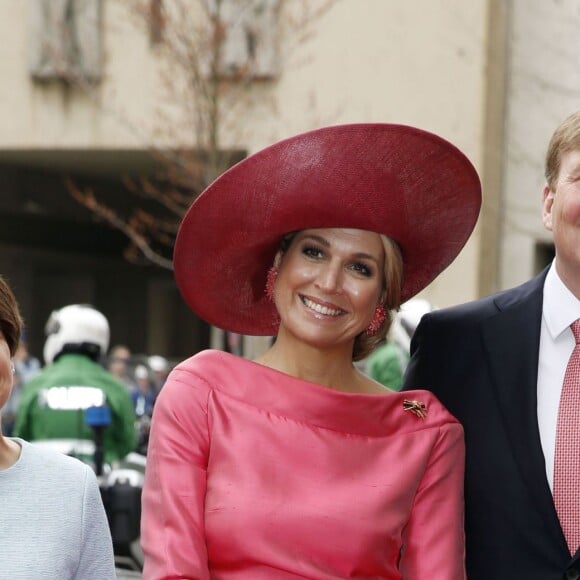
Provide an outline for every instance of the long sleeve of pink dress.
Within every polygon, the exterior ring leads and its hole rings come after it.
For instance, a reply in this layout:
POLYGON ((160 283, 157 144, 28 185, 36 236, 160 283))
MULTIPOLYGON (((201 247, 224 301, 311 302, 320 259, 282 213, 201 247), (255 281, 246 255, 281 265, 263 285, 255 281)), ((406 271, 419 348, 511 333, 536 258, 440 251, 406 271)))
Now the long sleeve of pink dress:
POLYGON ((280 373, 267 367, 218 351, 204 351, 176 367, 163 387, 154 411, 143 496, 142 543, 145 556, 144 580, 179 579, 314 579, 363 578, 402 580, 464 580, 463 493, 464 444, 462 428, 431 393, 421 390, 381 395, 342 393, 280 373), (403 408, 404 399, 420 400, 428 408, 425 419, 403 408))

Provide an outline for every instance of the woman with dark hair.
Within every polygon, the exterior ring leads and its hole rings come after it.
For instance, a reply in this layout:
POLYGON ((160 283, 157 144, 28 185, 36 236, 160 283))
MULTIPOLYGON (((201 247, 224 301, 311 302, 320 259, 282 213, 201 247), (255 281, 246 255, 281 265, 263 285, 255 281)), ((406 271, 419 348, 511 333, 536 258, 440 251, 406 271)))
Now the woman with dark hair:
POLYGON ((465 577, 463 558, 463 434, 461 426, 428 391, 390 392, 358 370, 353 362, 364 358, 386 336, 393 311, 433 280, 459 253, 476 223, 481 201, 480 181, 470 162, 450 143, 432 134, 405 125, 359 124, 324 128, 282 141, 245 159, 217 179, 193 204, 181 224, 174 253, 175 277, 185 300, 198 315, 222 329, 249 335, 276 335, 273 346, 254 362, 220 351, 204 351, 178 365, 169 376, 154 409, 143 500, 142 539, 145 558, 144 578, 258 579, 263 578, 380 578, 414 580, 460 580, 465 577))
POLYGON ((0 529, 6 539, 0 557, 0 577, 12 580, 26 580, 40 578, 67 580, 107 580, 116 578, 112 542, 95 475, 88 466, 75 459, 39 448, 21 439, 2 436, 1 428, 1 411, 11 394, 14 368, 12 359, 18 346, 22 325, 17 302, 7 283, 0 276, 0 496, 2 500, 0 511, 0 529))

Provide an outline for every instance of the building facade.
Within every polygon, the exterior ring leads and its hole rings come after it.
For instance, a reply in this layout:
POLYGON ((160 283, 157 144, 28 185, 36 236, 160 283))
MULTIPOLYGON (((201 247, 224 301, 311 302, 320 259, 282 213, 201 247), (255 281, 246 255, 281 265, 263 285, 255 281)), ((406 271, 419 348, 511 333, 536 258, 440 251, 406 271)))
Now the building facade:
MULTIPOLYGON (((573 2, 474 0, 420 0, 411 3, 380 0, 290 0, 216 0, 227 36, 219 71, 222 93, 219 125, 214 133, 201 126, 200 111, 206 111, 182 70, 184 51, 168 59, 168 45, 180 35, 175 22, 192 27, 188 37, 208 27, 197 0, 0 0, 0 28, 5 47, 0 58, 0 224, 0 272, 9 279, 21 302, 33 352, 41 352, 44 323, 51 310, 72 302, 91 302, 109 316, 113 343, 127 343, 134 352, 157 353, 178 360, 210 344, 210 329, 183 305, 169 270, 150 264, 131 263, 124 256, 128 239, 73 199, 70 185, 100 194, 121 215, 128 215, 138 201, 127 193, 126 180, 154 175, 159 166, 159 152, 180 149, 202 152, 218 142, 220 150, 249 154, 274 141, 322 125, 355 122, 389 122, 416 125, 446 137, 462 149, 480 172, 484 186, 484 207, 478 228, 460 256, 423 294, 438 307, 464 302, 527 277, 550 256, 549 240, 541 229, 539 209, 543 148, 556 122, 575 107, 580 89, 575 69, 573 20, 579 13, 573 2), (563 55, 550 33, 563 27, 570 52, 563 55)), ((250 357, 262 347, 260 341, 248 341, 244 352, 250 357)), ((207 74, 208 61, 202 59, 200 71, 207 74)))

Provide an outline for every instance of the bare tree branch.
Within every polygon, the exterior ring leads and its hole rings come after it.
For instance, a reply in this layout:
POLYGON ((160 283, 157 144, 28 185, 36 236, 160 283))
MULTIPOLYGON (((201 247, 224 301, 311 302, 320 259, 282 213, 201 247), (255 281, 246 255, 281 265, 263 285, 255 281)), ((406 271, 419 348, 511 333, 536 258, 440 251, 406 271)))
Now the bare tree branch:
POLYGON ((128 194, 143 201, 126 217, 107 204, 91 188, 83 188, 69 179, 67 186, 73 198, 102 220, 123 233, 131 242, 124 255, 134 263, 141 257, 161 267, 171 269, 171 261, 163 256, 164 248, 170 252, 180 222, 191 203, 208 184, 231 165, 241 155, 224 152, 221 141, 223 133, 241 125, 244 110, 256 97, 251 95, 255 82, 274 82, 274 78, 255 76, 255 36, 269 31, 255 29, 253 18, 267 10, 274 10, 280 34, 274 35, 285 58, 313 32, 315 23, 339 0, 157 0, 118 0, 138 30, 150 37, 160 69, 160 77, 164 95, 159 104, 157 133, 163 140, 157 141, 124 113, 115 109, 110 100, 103 99, 95 84, 63 68, 62 74, 68 83, 88 96, 101 111, 123 123, 144 147, 160 169, 152 176, 124 176, 122 180, 128 194), (238 47, 247 51, 246 60, 241 59, 232 67, 225 67, 224 56, 226 48, 236 30, 245 33, 238 36, 252 45, 238 47), (161 146, 160 142, 174 144, 172 149, 161 146))
POLYGON ((172 261, 153 251, 148 241, 144 236, 140 234, 136 228, 136 223, 122 219, 115 211, 97 200, 92 190, 88 188, 83 191, 79 188, 68 178, 65 182, 72 196, 80 203, 86 207, 98 217, 101 218, 113 227, 123 232, 150 262, 166 269, 171 270, 173 269, 172 261))

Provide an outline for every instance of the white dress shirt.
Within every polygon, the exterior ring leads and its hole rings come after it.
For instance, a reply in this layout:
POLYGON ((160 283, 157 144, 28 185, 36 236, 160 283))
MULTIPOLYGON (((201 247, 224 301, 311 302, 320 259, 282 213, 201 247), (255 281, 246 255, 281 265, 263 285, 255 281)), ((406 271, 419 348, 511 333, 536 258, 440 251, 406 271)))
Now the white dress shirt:
POLYGON ((537 409, 540 437, 545 460, 548 483, 553 492, 554 461, 558 410, 564 376, 569 359, 575 345, 575 341, 570 326, 576 319, 580 318, 580 302, 565 285, 557 274, 554 261, 548 272, 544 285, 543 306, 539 353, 537 395, 537 409))

